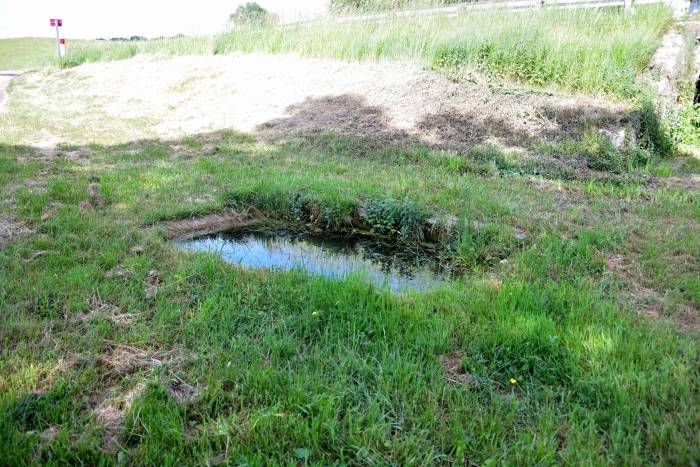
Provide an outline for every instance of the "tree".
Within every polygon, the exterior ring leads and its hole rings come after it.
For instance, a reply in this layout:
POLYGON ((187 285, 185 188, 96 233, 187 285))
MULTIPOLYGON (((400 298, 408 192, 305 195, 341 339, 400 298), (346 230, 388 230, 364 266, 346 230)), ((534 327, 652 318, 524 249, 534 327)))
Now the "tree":
POLYGON ((230 19, 237 27, 246 26, 260 26, 270 21, 274 17, 268 11, 260 6, 255 2, 249 2, 244 5, 239 5, 235 13, 230 14, 230 19))

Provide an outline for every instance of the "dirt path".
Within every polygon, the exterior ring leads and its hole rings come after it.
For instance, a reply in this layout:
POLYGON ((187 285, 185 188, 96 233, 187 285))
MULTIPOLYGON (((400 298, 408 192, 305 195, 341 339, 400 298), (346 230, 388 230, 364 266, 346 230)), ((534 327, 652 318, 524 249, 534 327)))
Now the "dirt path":
POLYGON ((10 81, 14 78, 21 75, 24 72, 20 70, 13 70, 11 71, 4 71, 0 72, 0 110, 2 110, 6 99, 6 90, 9 85, 10 81))

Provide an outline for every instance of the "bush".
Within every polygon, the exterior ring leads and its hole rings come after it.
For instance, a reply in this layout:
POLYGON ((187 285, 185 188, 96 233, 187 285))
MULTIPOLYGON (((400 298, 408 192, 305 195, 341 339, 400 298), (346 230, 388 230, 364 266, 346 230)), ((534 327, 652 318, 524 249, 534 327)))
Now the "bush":
POLYGON ((230 15, 230 19, 237 27, 252 26, 261 26, 269 22, 275 17, 268 12, 268 11, 260 6, 255 2, 249 2, 244 5, 239 5, 236 11, 230 15))

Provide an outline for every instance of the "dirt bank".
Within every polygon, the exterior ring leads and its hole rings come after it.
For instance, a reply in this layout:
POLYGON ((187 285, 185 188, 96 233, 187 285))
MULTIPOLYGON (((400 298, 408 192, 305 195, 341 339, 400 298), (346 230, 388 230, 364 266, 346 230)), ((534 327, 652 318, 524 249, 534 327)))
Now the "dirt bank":
POLYGON ((487 86, 469 83, 455 83, 441 75, 414 65, 390 63, 351 63, 286 56, 231 55, 210 57, 194 56, 169 58, 139 56, 129 60, 89 64, 47 76, 40 73, 27 76, 23 91, 25 100, 44 109, 60 111, 55 97, 61 94, 61 112, 104 112, 110 119, 138 119, 159 137, 176 137, 219 128, 232 128, 244 132, 261 131, 268 135, 332 131, 342 135, 378 137, 396 142, 419 139, 422 143, 457 147, 493 143, 506 147, 519 147, 536 138, 557 139, 578 134, 587 123, 614 127, 627 111, 626 106, 583 97, 560 97, 534 93, 493 91, 487 86))

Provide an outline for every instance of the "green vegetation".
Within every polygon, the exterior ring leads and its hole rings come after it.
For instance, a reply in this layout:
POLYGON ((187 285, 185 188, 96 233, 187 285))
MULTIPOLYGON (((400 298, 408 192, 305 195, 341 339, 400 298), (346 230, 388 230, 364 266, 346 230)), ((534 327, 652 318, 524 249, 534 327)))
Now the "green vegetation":
POLYGON ((700 104, 695 104, 691 105, 683 106, 683 112, 681 116, 681 122, 677 129, 679 138, 682 142, 696 146, 700 146, 700 104))
POLYGON ((15 39, 0 39, 0 70, 8 70, 19 69, 42 66, 53 64, 57 61, 57 55, 56 40, 47 38, 17 38, 15 39))
MULTIPOLYGON (((485 143, 461 150, 335 134, 248 134, 227 130, 172 139, 143 137, 159 122, 105 114, 100 95, 79 100, 57 113, 30 99, 38 86, 61 88, 59 78, 33 81, 26 75, 17 79, 0 121, 0 394, 0 467, 23 465, 395 465, 406 466, 469 465, 693 465, 700 462, 700 161, 675 152, 680 127, 658 120, 658 114, 641 97, 625 121, 638 137, 617 148, 593 126, 571 130, 571 137, 525 139, 516 150, 485 143), (253 270, 227 264, 216 255, 181 251, 167 238, 166 222, 230 210, 258 217, 328 229, 355 226, 361 208, 369 229, 410 242, 436 236, 444 262, 464 274, 426 292, 391 293, 366 283, 360 273, 344 281, 307 275, 300 271, 253 270), (48 129, 63 143, 50 149, 33 142, 48 129)), ((175 54, 241 50, 298 51, 316 57, 320 50, 264 41, 275 37, 300 38, 302 29, 247 30, 237 35, 89 46, 69 56, 72 64, 164 51, 175 54)), ((601 24, 629 25, 629 35, 656 41, 666 17, 665 10, 645 6, 633 17, 600 12, 601 24)), ((379 55, 366 52, 353 58, 421 59, 431 65, 443 29, 437 29, 435 41, 405 56, 387 42, 379 55)), ((329 56, 352 59, 367 38, 359 34, 342 54, 341 41, 328 43, 329 56)), ((59 76, 68 86, 86 78, 69 69, 59 76)), ((575 13, 573 26, 583 28, 596 17, 575 13)), ((593 55, 608 46, 581 35, 593 55)), ((589 85, 572 89, 609 92, 592 76, 589 85)), ((594 74, 608 65, 579 64, 594 74)), ((517 24, 530 13, 503 17, 517 24)), ((621 76, 632 70, 619 63, 621 76)))
POLYGON ((392 10, 413 6, 414 2, 411 0, 387 0, 383 1, 371 0, 331 0, 330 5, 331 9, 336 11, 347 12, 379 11, 392 10))
POLYGON ((625 13, 576 10, 575 14, 570 11, 551 11, 542 16, 536 12, 529 14, 511 13, 511 20, 503 22, 487 19, 480 21, 474 19, 464 26, 463 33, 437 43, 433 55, 433 65, 439 68, 451 70, 459 76, 477 71, 491 78, 540 86, 555 85, 563 89, 588 93, 607 93, 628 97, 636 94, 635 83, 638 74, 646 65, 659 44, 659 37, 669 24, 670 18, 664 7, 658 6, 642 11, 639 19, 625 13))
MULTIPOLYGON (((49 38, 14 38, 12 39, 0 39, 0 70, 6 70, 29 69, 57 64, 57 53, 56 40, 49 38)), ((67 51, 70 52, 72 47, 87 47, 94 42, 90 41, 80 40, 67 40, 67 51)))
MULTIPOLYGON (((130 463, 202 462, 221 456, 223 462, 289 463, 302 448, 312 464, 385 462, 432 465, 462 456, 479 465, 490 462, 600 463, 605 456, 612 464, 683 463, 698 456, 697 366, 700 355, 696 337, 676 333, 673 325, 639 320, 636 307, 657 304, 626 302, 635 288, 607 268, 604 257, 633 256, 640 264, 645 283, 668 291, 663 307, 669 313, 682 303, 699 307, 700 283, 692 265, 668 255, 675 250, 697 262, 697 203, 665 202, 635 203, 632 215, 621 212, 630 202, 606 195, 578 195, 557 226, 546 221, 560 216, 548 210, 555 196, 518 180, 438 173, 426 161, 400 165, 324 153, 308 147, 257 148, 248 136, 232 134, 220 143, 219 157, 196 157, 186 162, 170 162, 167 147, 149 142, 127 153, 127 147, 93 147, 90 176, 101 182, 105 205, 84 211, 89 179, 82 166, 59 157, 55 164, 14 162, 17 156, 31 156, 32 148, 2 146, 4 194, 17 200, 16 213, 37 232, 2 251, 2 413, 3 458, 10 464, 40 458, 42 463, 127 459, 130 463), (179 253, 157 234, 139 228, 154 221, 218 209, 231 199, 224 185, 274 198, 273 193, 303 186, 323 197, 327 206, 341 204, 331 193, 339 192, 348 205, 363 197, 405 196, 425 206, 446 208, 495 226, 461 233, 460 253, 475 257, 512 221, 531 232, 528 240, 509 252, 510 268, 477 273, 426 295, 396 296, 375 291, 358 281, 337 282, 290 273, 256 272, 228 266, 212 256, 179 253), (458 351, 462 370, 475 378, 474 388, 446 381, 440 358, 458 351), (116 432, 103 429, 97 405, 124 407, 125 419, 116 432), (201 392, 193 401, 178 403, 173 397, 178 378, 201 392), (20 187, 42 169, 51 172, 43 192, 20 187), (589 203, 596 211, 610 213, 609 220, 584 218, 589 203), (203 206, 186 200, 211 192, 220 194, 203 206), (121 399, 142 382, 148 383, 128 404, 121 399), (115 442, 112 455, 99 449, 115 442)), ((195 152, 201 141, 184 140, 195 152)))
POLYGON ((190 38, 122 44, 104 43, 71 50, 65 63, 69 67, 88 61, 124 59, 139 53, 192 54, 224 54, 236 52, 297 53, 307 57, 322 57, 345 60, 406 60, 417 61, 445 72, 458 79, 473 79, 472 72, 480 73, 497 82, 516 82, 536 86, 551 86, 568 91, 629 97, 636 95, 635 80, 658 46, 661 35, 671 22, 671 13, 664 5, 640 5, 633 16, 613 9, 597 10, 551 10, 527 12, 480 11, 465 12, 454 18, 433 17, 429 18, 396 17, 387 20, 337 23, 329 22, 261 28, 240 28, 215 37, 190 38))
POLYGON ((330 4, 331 10, 337 13, 358 13, 384 11, 390 10, 409 9, 433 7, 459 3, 466 3, 462 0, 331 0, 330 4))
POLYGON ((677 115, 670 116, 673 122, 672 128, 676 142, 696 148, 700 147, 700 76, 697 75, 698 71, 695 66, 694 44, 697 38, 693 30, 685 29, 684 34, 686 55, 683 59, 683 65, 679 71, 678 84, 678 100, 680 104, 680 110, 677 115))
MULTIPOLYGON (((216 155, 200 155, 207 138, 110 146, 92 144, 86 164, 63 155, 75 149, 67 147, 51 160, 39 159, 31 146, 0 145, 2 192, 2 211, 34 231, 0 251, 0 303, 3 310, 0 337, 0 420, 1 464, 52 463, 202 464, 261 465, 267 464, 436 465, 466 460, 477 465, 548 463, 605 465, 686 464, 700 457, 698 309, 700 305, 698 190, 686 199, 650 184, 633 193, 623 179, 602 191, 584 182, 552 181, 500 172, 484 175, 440 169, 444 155, 419 148, 394 152, 403 162, 395 164, 370 144, 361 159, 348 152, 332 152, 312 142, 259 145, 253 136, 227 132, 216 140, 216 155), (359 278, 341 281, 306 276, 297 272, 254 271, 228 265, 213 255, 179 252, 163 238, 157 222, 219 210, 228 205, 243 209, 252 205, 274 217, 315 216, 320 227, 351 212, 365 199, 379 228, 395 229, 407 219, 424 218, 424 210, 455 213, 467 222, 454 231, 450 257, 468 271, 465 277, 427 293, 397 295, 373 289, 359 278), (171 146, 185 146, 191 157, 173 159, 171 146), (516 240, 513 227, 529 232, 525 240, 516 240), (322 218, 323 209, 336 207, 335 217, 322 218), (96 181, 100 184, 97 195, 87 187, 96 181)), ((472 152, 474 165, 496 151, 488 148, 472 152)), ((337 140, 334 147, 355 146, 362 142, 337 140)))
POLYGON ((239 5, 236 11, 230 15, 230 19, 237 28, 251 26, 262 26, 276 23, 277 19, 266 10, 260 6, 255 2, 249 2, 244 5, 239 5))
POLYGON ((406 199, 401 202, 391 199, 385 199, 371 198, 366 201, 365 208, 368 222, 374 231, 385 234, 396 235, 403 239, 412 240, 423 240, 423 229, 428 216, 426 212, 416 203, 406 199))

